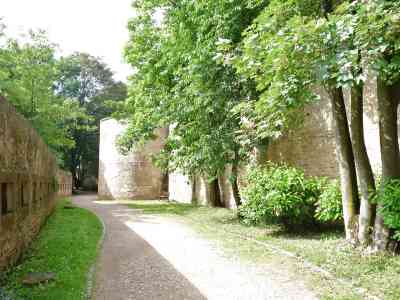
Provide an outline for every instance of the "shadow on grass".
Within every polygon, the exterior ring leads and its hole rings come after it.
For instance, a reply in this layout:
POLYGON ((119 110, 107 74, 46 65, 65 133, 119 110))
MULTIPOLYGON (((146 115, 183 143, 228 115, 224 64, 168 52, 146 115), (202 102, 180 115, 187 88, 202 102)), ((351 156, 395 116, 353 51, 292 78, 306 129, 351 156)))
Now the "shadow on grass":
POLYGON ((301 226, 289 229, 275 224, 276 225, 270 225, 275 228, 269 232, 269 236, 277 238, 294 239, 298 239, 321 240, 332 239, 343 238, 344 234, 344 230, 342 225, 333 224, 335 225, 317 224, 314 226, 307 226, 303 227, 301 226))
POLYGON ((238 216, 234 214, 226 215, 221 215, 208 217, 215 223, 220 225, 239 226, 244 230, 250 232, 255 232, 259 233, 262 232, 262 235, 275 238, 294 239, 298 239, 321 240, 343 238, 344 236, 344 227, 340 224, 318 224, 303 226, 294 226, 288 227, 278 223, 248 224, 247 224, 238 216))
POLYGON ((173 202, 151 201, 136 201, 138 202, 128 204, 128 207, 135 209, 141 210, 144 214, 162 214, 179 215, 184 216, 182 215, 186 215, 200 208, 194 205, 189 204, 185 204, 173 202))
POLYGON ((294 239, 296 240, 301 239, 317 240, 326 239, 335 239, 343 237, 343 226, 339 224, 315 224, 311 226, 293 226, 289 228, 275 223, 267 223, 255 225, 251 225, 245 224, 235 212, 229 209, 223 208, 213 208, 189 204, 185 204, 176 202, 156 201, 136 201, 127 205, 131 208, 139 210, 146 214, 189 216, 193 219, 203 223, 227 226, 238 226, 243 229, 250 232, 256 230, 258 234, 262 231, 263 235, 275 238, 294 239))

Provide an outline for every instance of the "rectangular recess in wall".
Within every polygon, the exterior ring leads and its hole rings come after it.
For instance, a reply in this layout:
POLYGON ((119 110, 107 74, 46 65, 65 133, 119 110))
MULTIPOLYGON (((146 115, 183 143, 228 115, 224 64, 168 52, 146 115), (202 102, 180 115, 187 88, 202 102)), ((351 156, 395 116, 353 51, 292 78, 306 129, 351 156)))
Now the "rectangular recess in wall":
POLYGON ((1 183, 1 191, 0 195, 1 199, 1 214, 4 215, 5 215, 10 212, 9 209, 8 189, 8 184, 6 183, 1 183))

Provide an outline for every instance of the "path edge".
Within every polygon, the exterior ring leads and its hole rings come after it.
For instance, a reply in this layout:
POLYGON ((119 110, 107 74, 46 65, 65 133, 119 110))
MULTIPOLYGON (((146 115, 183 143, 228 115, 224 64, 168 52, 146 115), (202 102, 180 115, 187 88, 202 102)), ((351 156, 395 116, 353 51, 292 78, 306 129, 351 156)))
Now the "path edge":
POLYGON ((91 210, 86 208, 81 208, 86 210, 90 212, 96 216, 100 222, 102 226, 102 234, 97 244, 97 249, 98 253, 96 259, 91 266, 87 274, 86 295, 85 294, 87 300, 91 300, 92 299, 95 285, 95 276, 97 268, 98 262, 98 258, 101 254, 100 251, 102 248, 104 243, 106 232, 106 226, 103 220, 98 214, 91 210))
MULTIPOLYGON (((222 228, 225 233, 233 235, 242 240, 246 240, 253 243, 257 244, 272 252, 285 257, 291 258, 295 260, 301 264, 304 268, 309 270, 314 273, 319 274, 344 286, 353 289, 355 293, 367 300, 382 300, 382 298, 372 294, 367 290, 365 288, 357 287, 354 284, 336 276, 331 273, 323 268, 316 265, 305 258, 302 257, 284 249, 276 245, 270 243, 266 241, 261 241, 253 237, 240 233, 222 228)), ((179 216, 182 221, 186 219, 193 223, 199 223, 198 220, 192 218, 187 216, 179 216)), ((209 224, 202 223, 202 224, 210 229, 209 224)), ((174 215, 167 215, 167 217, 174 217, 174 215)), ((152 214, 155 216, 160 216, 156 214, 152 214)))

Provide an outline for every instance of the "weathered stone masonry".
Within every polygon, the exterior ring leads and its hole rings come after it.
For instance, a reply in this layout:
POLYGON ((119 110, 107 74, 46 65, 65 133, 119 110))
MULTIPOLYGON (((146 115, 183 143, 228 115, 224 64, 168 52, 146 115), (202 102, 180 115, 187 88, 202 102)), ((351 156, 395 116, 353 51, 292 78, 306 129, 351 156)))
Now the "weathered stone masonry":
POLYGON ((53 210, 57 193, 57 185, 64 187, 63 193, 67 196, 70 192, 68 173, 57 178, 57 167, 55 158, 50 152, 48 148, 28 121, 18 114, 13 106, 0 96, 0 272, 16 261, 22 252, 29 244, 37 234, 46 218, 53 210))
MULTIPOLYGON (((259 159, 261 161, 282 162, 304 170, 305 174, 309 176, 323 176, 335 179, 339 177, 335 146, 334 130, 330 104, 328 97, 324 91, 320 90, 321 101, 307 107, 300 112, 303 116, 304 122, 271 144, 259 159)), ((374 172, 379 173, 381 163, 379 137, 376 96, 377 92, 376 80, 371 74, 364 88, 364 133, 367 150, 374 172)), ((196 201, 201 204, 208 204, 207 182, 198 178, 194 180, 179 173, 172 173, 170 177, 169 191, 170 199, 182 202, 191 202, 196 201)), ((229 167, 219 179, 220 188, 225 207, 235 207, 231 187, 228 180, 229 176, 229 167)), ((242 178, 246 170, 246 166, 241 170, 242 178)), ((349 93, 347 92, 345 101, 349 101, 349 93)))
POLYGON ((118 138, 126 129, 128 125, 114 119, 109 118, 101 121, 100 130, 99 178, 98 191, 98 198, 103 199, 159 199, 162 193, 165 174, 151 163, 151 156, 157 153, 162 149, 165 138, 167 135, 167 129, 159 129, 156 133, 158 138, 149 142, 144 146, 138 147, 126 155, 121 154, 118 148, 117 143, 118 138))
MULTIPOLYGON (((257 160, 261 163, 266 161, 281 162, 291 165, 303 170, 307 176, 325 176, 333 179, 339 178, 333 120, 328 96, 321 88, 318 93, 321 97, 320 101, 304 108, 299 114, 303 115, 304 122, 271 144, 257 155, 257 160)), ((130 156, 126 157, 120 156, 114 146, 116 136, 121 129, 118 124, 111 120, 105 120, 109 125, 105 129, 101 148, 109 150, 100 154, 101 158, 99 192, 107 198, 116 198, 110 195, 122 196, 128 198, 149 198, 142 194, 153 189, 152 195, 157 195, 160 187, 161 174, 152 167, 148 160, 141 166, 137 163, 142 160, 141 155, 145 153, 154 154, 162 148, 162 135, 155 145, 146 146, 130 156)), ((364 88, 364 132, 368 154, 374 171, 378 174, 381 166, 376 96, 377 92, 376 79, 370 74, 364 88)), ((187 203, 209 204, 215 191, 205 179, 198 176, 190 177, 178 172, 169 173, 169 199, 187 203)), ((231 208, 235 207, 231 185, 229 181, 230 173, 230 166, 218 177, 221 199, 225 206, 231 208)), ((239 183, 243 181, 247 166, 243 166, 240 171, 239 178, 239 183)), ((347 102, 349 101, 349 94, 347 90, 345 97, 347 102)))
MULTIPOLYGON (((304 117, 304 122, 302 126, 293 130, 270 145, 264 159, 276 162, 284 162, 299 168, 305 171, 306 175, 313 176, 324 176, 332 178, 338 178, 339 174, 335 148, 334 126, 331 112, 331 108, 328 97, 323 91, 320 91, 321 101, 304 109, 303 113, 304 117)), ((373 168, 376 173, 380 173, 381 163, 379 129, 377 111, 377 87, 375 78, 370 76, 364 87, 364 133, 367 150, 373 168)), ((345 96, 347 103, 347 108, 349 108, 349 94, 347 90, 345 96)))
POLYGON ((72 185, 73 187, 72 180, 72 174, 69 172, 58 169, 56 177, 57 177, 58 192, 58 196, 66 196, 64 197, 71 196, 72 194, 72 185))

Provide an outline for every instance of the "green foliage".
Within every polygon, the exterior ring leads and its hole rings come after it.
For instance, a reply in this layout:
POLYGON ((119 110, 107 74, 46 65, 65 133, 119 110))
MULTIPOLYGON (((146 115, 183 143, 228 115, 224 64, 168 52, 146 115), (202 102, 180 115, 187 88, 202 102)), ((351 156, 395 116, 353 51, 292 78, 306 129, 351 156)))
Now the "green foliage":
POLYGON ((318 198, 316 205, 317 205, 315 216, 319 221, 326 222, 333 222, 338 221, 343 219, 343 215, 342 198, 339 185, 337 181, 331 182, 320 178, 320 189, 321 193, 318 198))
POLYGON ((235 42, 240 42, 242 31, 248 26, 259 11, 258 1, 193 1, 185 0, 175 4, 165 1, 142 0, 134 2, 137 15, 130 23, 131 40, 126 49, 126 60, 138 71, 131 77, 129 99, 119 115, 129 119, 130 127, 125 136, 120 141, 125 150, 154 137, 154 129, 173 125, 165 151, 159 156, 160 164, 167 165, 169 169, 180 169, 189 174, 195 172, 206 174, 212 177, 223 170, 227 164, 246 158, 246 152, 241 150, 235 134, 240 127, 240 118, 232 109, 240 102, 252 97, 255 90, 252 80, 242 80, 235 72, 232 66, 220 64, 217 60, 218 44, 221 39, 229 39, 235 42), (154 15, 158 10, 163 12, 163 21, 155 20, 154 15))
POLYGON ((60 165, 75 174, 79 165, 81 172, 96 176, 98 163, 98 128, 99 120, 110 115, 115 110, 107 103, 126 99, 126 86, 122 83, 113 81, 112 72, 99 59, 83 53, 76 53, 68 57, 57 58, 56 51, 57 47, 47 39, 45 32, 29 32, 28 38, 22 42, 7 37, 0 26, 0 93, 8 99, 24 117, 30 120, 41 136, 57 156, 60 165))
POLYGON ((113 74, 109 68, 98 58, 92 56, 86 53, 75 53, 66 57, 62 57, 58 63, 58 78, 56 84, 56 92, 66 98, 75 99, 79 101, 81 105, 93 98, 106 88, 114 84, 114 82, 112 78, 113 74))
POLYGON ((312 223, 314 219, 315 208, 315 204, 320 193, 319 184, 314 180, 307 179, 302 171, 289 166, 270 164, 264 167, 258 167, 251 170, 246 179, 247 184, 242 192, 244 203, 239 209, 239 213, 247 223, 253 223, 276 222, 289 226, 296 225, 303 225, 312 223))
POLYGON ((357 24, 355 42, 363 53, 363 63, 371 66, 374 70, 378 72, 379 76, 383 79, 390 85, 400 80, 399 74, 400 68, 400 18, 399 1, 393 1, 375 0, 373 1, 365 1, 365 3, 358 3, 357 7, 357 24))
POLYGON ((244 222, 253 224, 275 222, 283 224, 287 226, 314 224, 316 220, 323 222, 332 222, 342 219, 341 195, 337 182, 331 182, 324 178, 307 178, 302 171, 295 168, 284 165, 278 165, 270 163, 266 166, 253 168, 246 177, 246 185, 242 192, 243 196, 245 200, 239 211, 240 216, 243 217, 244 222))
POLYGON ((243 139, 275 139, 298 123, 298 111, 306 104, 318 99, 314 94, 316 85, 332 88, 359 85, 366 80, 365 66, 372 67, 387 83, 392 84, 399 80, 400 60, 400 19, 399 2, 379 0, 369 1, 339 1, 275 0, 270 2, 249 27, 244 32, 241 43, 234 43, 228 39, 222 40, 219 46, 221 63, 232 65, 243 78, 254 79, 259 96, 237 105, 234 110, 242 117, 242 131, 243 139), (331 1, 332 7, 326 6, 331 1))
POLYGON ((241 76, 255 81, 259 97, 252 97, 249 102, 240 103, 235 109, 244 121, 242 125, 245 135, 251 133, 255 139, 262 140, 269 138, 278 138, 295 121, 300 107, 317 99, 309 88, 314 79, 314 72, 309 57, 312 50, 308 42, 314 38, 312 27, 309 22, 312 16, 318 13, 318 2, 306 1, 278 1, 271 2, 245 31, 243 41, 235 47, 230 40, 221 42, 219 49, 224 53, 222 62, 232 64, 241 76))
POLYGON ((380 191, 377 196, 377 200, 380 205, 379 212, 384 218, 384 223, 390 228, 395 231, 394 238, 400 241, 400 179, 393 179, 383 183, 380 191))
MULTIPOLYGON (((367 71, 373 69, 379 78, 389 85, 399 82, 400 58, 400 18, 399 1, 374 0, 370 1, 340 1, 272 0, 265 8, 243 34, 243 40, 239 43, 234 43, 228 39, 221 42, 219 48, 221 54, 219 60, 222 64, 234 66, 236 70, 244 79, 254 79, 259 96, 236 105, 234 109, 241 119, 241 139, 250 144, 249 140, 265 140, 270 141, 279 137, 297 125, 302 107, 318 98, 313 94, 322 88, 330 95, 332 91, 341 93, 343 89, 355 87, 360 90, 367 77, 367 71)), ((317 216, 322 220, 339 218, 338 196, 333 187, 327 189, 321 200, 317 216)))
POLYGON ((13 39, 9 39, 5 36, 1 37, 0 56, 0 93, 4 95, 16 108, 18 112, 31 121, 34 126, 47 144, 51 147, 56 154, 60 154, 60 149, 71 148, 74 146, 74 142, 69 133, 69 124, 73 123, 76 119, 84 116, 83 112, 77 107, 72 105, 63 98, 56 95, 53 88, 57 75, 57 61, 55 57, 55 46, 46 37, 45 33, 41 32, 30 32, 29 37, 23 44, 13 39))

